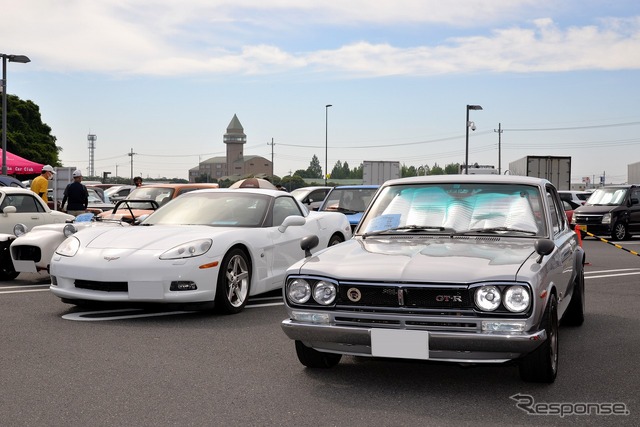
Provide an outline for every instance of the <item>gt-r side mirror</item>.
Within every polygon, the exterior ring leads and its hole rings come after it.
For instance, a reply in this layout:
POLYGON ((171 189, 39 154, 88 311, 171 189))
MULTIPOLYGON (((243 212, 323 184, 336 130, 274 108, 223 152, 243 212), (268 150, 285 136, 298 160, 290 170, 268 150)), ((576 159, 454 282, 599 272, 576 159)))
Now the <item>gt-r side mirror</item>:
POLYGON ((305 257, 309 257, 313 254, 311 254, 311 249, 315 248, 319 243, 319 239, 317 235, 311 235, 305 237, 301 239, 300 246, 305 252, 305 257))
POLYGON ((536 262, 539 264, 542 262, 543 257, 552 253, 555 248, 555 244, 552 240, 548 239, 539 239, 534 242, 534 247, 537 253, 540 255, 536 262))

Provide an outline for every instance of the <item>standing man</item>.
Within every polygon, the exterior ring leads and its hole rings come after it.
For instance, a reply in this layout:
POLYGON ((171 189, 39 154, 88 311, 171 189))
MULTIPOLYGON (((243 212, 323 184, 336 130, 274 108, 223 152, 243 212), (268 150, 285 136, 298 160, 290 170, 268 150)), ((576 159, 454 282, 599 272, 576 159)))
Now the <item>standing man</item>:
POLYGON ((83 179, 81 170, 76 170, 72 173, 73 181, 65 187, 64 195, 60 209, 64 209, 64 205, 68 200, 67 213, 76 216, 86 212, 88 201, 88 192, 84 184, 80 183, 83 179))
POLYGON ((48 204, 48 198, 47 194, 48 190, 48 181, 54 177, 52 176, 56 173, 51 165, 46 165, 42 168, 41 175, 37 177, 33 180, 31 184, 30 189, 37 194, 48 204))
POLYGON ((143 177, 138 176, 134 177, 133 182, 136 188, 141 187, 142 185, 142 178, 143 177))

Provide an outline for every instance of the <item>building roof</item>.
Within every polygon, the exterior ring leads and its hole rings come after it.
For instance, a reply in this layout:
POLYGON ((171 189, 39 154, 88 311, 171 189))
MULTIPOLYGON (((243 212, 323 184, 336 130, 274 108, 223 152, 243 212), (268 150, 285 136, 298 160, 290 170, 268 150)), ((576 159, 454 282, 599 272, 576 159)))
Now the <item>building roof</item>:
POLYGON ((227 128, 227 133, 240 134, 244 133, 244 129, 236 115, 235 113, 232 119, 227 128))

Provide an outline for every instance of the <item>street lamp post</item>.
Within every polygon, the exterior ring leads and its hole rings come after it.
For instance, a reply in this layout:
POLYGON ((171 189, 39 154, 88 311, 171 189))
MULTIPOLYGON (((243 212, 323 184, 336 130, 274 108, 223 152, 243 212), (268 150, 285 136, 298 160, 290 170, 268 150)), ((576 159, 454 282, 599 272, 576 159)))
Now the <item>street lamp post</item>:
POLYGON ((327 104, 325 107, 325 172, 324 176, 325 180, 325 186, 327 186, 328 166, 328 108, 333 106, 331 104, 327 104))
POLYGON ((22 55, 0 54, 2 61, 2 83, 1 87, 2 91, 2 174, 7 175, 6 153, 7 151, 7 83, 6 70, 7 62, 27 63, 31 60, 26 56, 22 55))
POLYGON ((473 125, 475 131, 475 125, 469 121, 469 110, 482 110, 483 108, 479 105, 466 105, 466 119, 465 123, 466 131, 466 138, 465 161, 465 174, 468 174, 469 160, 469 128, 473 125))

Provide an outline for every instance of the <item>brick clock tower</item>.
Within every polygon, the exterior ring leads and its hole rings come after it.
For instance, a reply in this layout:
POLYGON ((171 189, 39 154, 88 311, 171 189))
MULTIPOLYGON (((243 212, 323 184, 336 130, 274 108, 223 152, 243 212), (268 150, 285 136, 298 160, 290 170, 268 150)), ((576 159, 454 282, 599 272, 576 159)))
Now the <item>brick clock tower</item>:
POLYGON ((246 142, 246 134, 244 133, 244 129, 235 113, 227 128, 223 141, 226 145, 226 152, 227 174, 230 175, 244 175, 243 146, 246 142))

